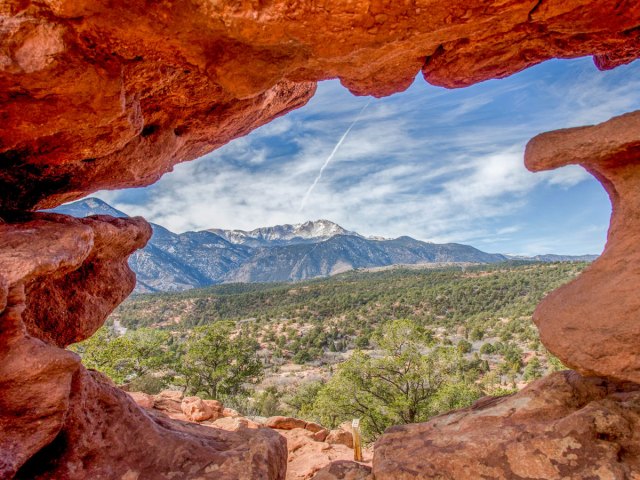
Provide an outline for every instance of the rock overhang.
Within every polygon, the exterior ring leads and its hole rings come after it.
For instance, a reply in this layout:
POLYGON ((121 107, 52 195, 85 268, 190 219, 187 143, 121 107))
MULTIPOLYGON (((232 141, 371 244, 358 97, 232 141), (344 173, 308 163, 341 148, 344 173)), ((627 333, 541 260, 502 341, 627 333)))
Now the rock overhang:
POLYGON ((133 187, 154 183, 176 163, 192 160, 304 104, 313 96, 316 81, 336 77, 355 94, 384 96, 406 89, 420 71, 430 83, 451 88, 509 75, 548 59, 593 55, 599 68, 611 68, 637 58, 640 50, 640 5, 633 1, 468 0, 395 2, 391 1, 255 2, 109 2, 102 0, 24 2, 11 0, 0 11, 3 40, 0 50, 0 110, 4 127, 0 132, 0 209, 36 209, 53 207, 100 189, 133 187))

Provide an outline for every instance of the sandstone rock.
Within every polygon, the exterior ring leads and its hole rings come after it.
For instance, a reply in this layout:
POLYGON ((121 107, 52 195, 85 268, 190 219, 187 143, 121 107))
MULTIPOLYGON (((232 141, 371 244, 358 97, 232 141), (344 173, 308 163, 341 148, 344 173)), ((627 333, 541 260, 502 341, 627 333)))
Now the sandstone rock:
POLYGON ((640 131, 640 111, 614 118, 597 126, 567 129, 540 135, 529 142, 525 157, 527 167, 534 171, 546 170, 572 164, 580 164, 597 178, 608 192, 612 205, 612 217, 606 246, 602 255, 576 279, 551 293, 540 303, 534 314, 534 320, 539 327, 542 343, 567 365, 586 375, 602 376, 640 383, 640 351, 637 346, 640 335, 640 296, 637 291, 640 280, 640 251, 637 246, 640 230, 640 131))
POLYGON ((210 423, 211 426, 217 428, 228 431, 237 431, 243 429, 257 429, 262 427, 261 425, 246 418, 242 417, 222 417, 210 423))
POLYGON ((222 415, 222 416, 227 417, 239 417, 241 416, 240 413, 233 409, 229 408, 223 408, 222 415))
POLYGON ((324 427, 316 423, 312 422, 305 422, 305 424, 304 428, 314 433, 321 432, 319 431, 324 430, 324 427))
POLYGON ((63 215, 42 213, 32 214, 8 214, 3 214, 4 223, 0 223, 0 268, 10 285, 23 285, 25 291, 24 310, 21 314, 21 320, 30 335, 61 347, 86 339, 100 327, 110 312, 132 291, 135 284, 135 276, 126 263, 128 256, 146 243, 151 234, 150 226, 141 218, 118 218, 99 216, 78 219, 63 215))
POLYGON ((311 478, 314 480, 374 480, 371 471, 371 467, 352 461, 343 460, 333 462, 320 470, 311 478))
POLYGON ((270 429, 226 431, 168 419, 165 415, 142 411, 129 396, 106 382, 100 374, 80 369, 73 379, 68 411, 59 434, 51 443, 23 465, 17 476, 36 480, 122 478, 155 479, 161 480, 175 478, 199 480, 259 478, 270 479, 284 479, 286 464, 286 445, 282 438, 270 429))
POLYGON ((373 473, 376 480, 432 479, 457 480, 536 478, 549 480, 594 478, 627 479, 640 477, 640 385, 620 386, 598 378, 586 378, 573 371, 564 371, 537 381, 518 393, 507 397, 481 399, 472 407, 439 416, 426 423, 392 427, 375 443, 373 473))
POLYGON ((0 478, 11 478, 26 461, 48 444, 59 434, 68 410, 74 375, 80 370, 79 358, 74 354, 56 347, 86 338, 100 326, 106 316, 133 288, 135 279, 127 266, 127 255, 145 243, 150 233, 148 225, 140 218, 121 221, 112 218, 98 217, 79 219, 53 214, 30 214, 4 213, 0 225, 0 404, 0 478))
POLYGON ((303 420, 290 417, 278 416, 274 416, 268 418, 265 424, 269 428, 285 430, 291 430, 296 428, 305 429, 307 422, 303 420))
POLYGON ((346 422, 341 424, 338 429, 332 430, 329 433, 325 441, 330 444, 341 444, 346 446, 349 448, 353 448, 353 436, 350 422, 346 422))
POLYGON ((214 413, 214 417, 217 418, 222 417, 223 415, 224 408, 223 404, 219 401, 215 400, 203 400, 203 401, 214 413))
MULTIPOLYGON (((353 461, 353 450, 343 445, 331 445, 325 442, 317 441, 313 438, 315 434, 307 430, 300 428, 296 428, 291 430, 279 430, 277 431, 287 439, 288 459, 287 480, 307 480, 313 478, 316 473, 334 461, 345 460, 353 461)), ((364 451, 365 459, 369 464, 371 460, 371 452, 364 451)))
POLYGON ((155 401, 153 396, 142 392, 127 392, 130 397, 140 406, 147 409, 151 409, 154 407, 155 401))
MULTIPOLYGON (((173 402, 182 403, 183 399, 185 398, 183 392, 176 390, 162 390, 156 397, 157 400, 162 400, 162 399, 173 402)), ((199 398, 197 397, 189 397, 192 398, 199 398)))
POLYGON ((318 6, 314 1, 265 3, 198 0, 186 3, 156 2, 140 8, 128 1, 80 0, 72 2, 29 2, 6 0, 2 8, 3 39, 0 57, 0 105, 3 121, 0 140, 3 169, 0 173, 0 206, 6 209, 48 208, 100 189, 139 186, 152 183, 179 162, 196 158, 309 101, 318 80, 337 78, 356 94, 388 95, 407 88, 421 70, 428 82, 453 88, 488 79, 504 77, 545 60, 593 55, 599 68, 611 68, 638 58, 640 40, 634 32, 640 21, 640 7, 636 1, 570 0, 559 2, 484 0, 454 0, 426 3, 351 1, 318 6))
POLYGON ((185 397, 181 403, 181 409, 189 421, 200 422, 212 419, 214 412, 213 408, 198 397, 193 396, 191 397, 185 397))
POLYGON ((154 408, 163 412, 173 418, 183 419, 186 420, 186 415, 183 414, 182 405, 183 395, 181 391, 173 390, 163 390, 154 397, 154 408))
MULTIPOLYGON (((229 432, 174 422, 162 415, 144 412, 128 394, 119 390, 105 377, 82 367, 76 355, 59 347, 88 337, 102 324, 109 313, 133 288, 135 277, 126 264, 128 255, 145 243, 151 233, 148 224, 139 218, 121 219, 100 216, 78 219, 56 214, 5 213, 0 224, 0 421, 0 478, 18 478, 36 480, 104 478, 170 479, 177 475, 185 479, 249 478, 283 479, 286 466, 286 445, 282 438, 268 429, 229 432)), ((159 403, 175 403, 182 395, 164 392, 159 403)))
MULTIPOLYGON (((0 478, 59 479, 284 478, 286 452, 279 433, 265 428, 242 428, 242 419, 224 420, 239 427, 233 432, 173 421, 159 413, 146 412, 97 373, 88 372, 64 346, 89 337, 131 290, 136 279, 126 264, 128 255, 147 241, 151 229, 142 219, 73 218, 51 214, 23 214, 16 211, 51 207, 101 189, 148 185, 181 161, 194 159, 305 103, 314 94, 316 80, 338 77, 354 93, 382 96, 407 88, 419 70, 429 82, 452 88, 511 74, 547 59, 593 55, 598 68, 612 68, 639 58, 640 3, 636 1, 569 0, 562 2, 483 0, 454 0, 420 5, 415 2, 289 2, 133 2, 90 0, 69 2, 6 0, 0 9, 0 119, 0 211, 0 478)), ((633 478, 639 476, 638 391, 565 372, 542 380, 515 396, 483 403, 425 424, 393 428, 377 443, 376 479, 428 478, 633 478)), ((580 162, 606 186, 614 205, 606 253, 577 280, 548 296, 534 314, 546 345, 564 361, 586 373, 639 382, 637 237, 639 230, 638 112, 593 127, 550 133, 534 139, 527 148, 527 166, 536 171, 580 162)), ((283 430, 290 443, 288 479, 309 478, 330 461, 351 458, 348 447, 315 441, 310 430, 283 430)), ((165 395, 153 403, 171 416, 182 417, 182 400, 165 395)), ((238 415, 224 408, 223 415, 238 415)))
POLYGON ((313 432, 312 438, 316 441, 322 442, 326 441, 327 438, 329 434, 329 430, 324 428, 321 428, 321 429, 315 432, 313 432))
POLYGON ((19 468, 30 458, 47 445, 58 435, 67 413, 73 375, 80 367, 80 360, 75 354, 49 345, 37 339, 24 335, 24 328, 20 323, 20 312, 24 307, 24 294, 22 289, 16 288, 9 291, 6 307, 0 317, 0 410, 0 479, 11 479, 19 468))

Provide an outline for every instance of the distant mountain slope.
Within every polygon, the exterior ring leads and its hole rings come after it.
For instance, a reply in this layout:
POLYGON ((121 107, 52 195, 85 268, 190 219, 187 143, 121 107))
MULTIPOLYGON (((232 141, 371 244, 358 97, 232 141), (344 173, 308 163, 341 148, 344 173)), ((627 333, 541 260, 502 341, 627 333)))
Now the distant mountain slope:
POLYGON ((181 234, 176 234, 156 224, 152 224, 154 233, 148 245, 143 249, 134 253, 130 260, 131 267, 137 273, 139 285, 136 291, 172 291, 212 285, 220 282, 228 271, 237 267, 251 254, 251 249, 240 245, 233 245, 221 237, 210 232, 188 232, 181 234))
POLYGON ((529 257, 525 256, 509 255, 506 256, 510 259, 517 260, 522 260, 544 262, 583 261, 587 262, 591 262, 598 258, 598 255, 589 254, 585 255, 567 255, 547 254, 542 255, 537 255, 529 257))
POLYGON ((97 198, 90 197, 71 203, 59 206, 54 209, 50 210, 56 213, 64 214, 77 217, 84 217, 94 215, 110 215, 116 217, 128 217, 128 215, 121 211, 116 209, 105 202, 97 198))
MULTIPOLYGON (((327 220, 316 220, 300 224, 263 227, 250 231, 214 229, 176 234, 159 225, 152 223, 153 235, 148 245, 131 256, 129 263, 137 275, 136 292, 179 291, 227 282, 258 282, 295 281, 328 276, 355 269, 382 267, 401 264, 408 265, 439 263, 496 263, 512 259, 547 262, 576 260, 589 261, 597 257, 590 255, 582 256, 544 255, 525 257, 486 253, 468 245, 458 244, 435 244, 421 241, 405 236, 393 239, 366 238, 327 220)), ((89 198, 58 207, 52 211, 80 217, 101 214, 123 217, 128 216, 97 198, 89 198)))
POLYGON ((407 237, 401 237, 397 239, 378 241, 350 235, 336 235, 327 240, 312 244, 303 244, 273 247, 260 249, 237 269, 229 272, 225 278, 226 281, 241 282, 262 282, 297 281, 315 277, 328 276, 354 269, 376 267, 397 264, 410 264, 444 262, 494 263, 507 260, 505 256, 497 254, 487 254, 467 245, 451 244, 440 245, 423 242, 407 237))
MULTIPOLYGON (((181 234, 176 234, 159 225, 151 223, 153 230, 153 236, 146 247, 133 253, 129 261, 131 268, 136 272, 137 278, 136 292, 178 291, 196 287, 202 287, 220 283, 225 274, 231 269, 235 268, 250 255, 251 250, 241 245, 234 245, 223 238, 210 232, 188 232, 181 234)), ((104 214, 122 217, 128 216, 97 198, 88 198, 52 209, 57 213, 62 213, 80 217, 99 214, 104 214)))

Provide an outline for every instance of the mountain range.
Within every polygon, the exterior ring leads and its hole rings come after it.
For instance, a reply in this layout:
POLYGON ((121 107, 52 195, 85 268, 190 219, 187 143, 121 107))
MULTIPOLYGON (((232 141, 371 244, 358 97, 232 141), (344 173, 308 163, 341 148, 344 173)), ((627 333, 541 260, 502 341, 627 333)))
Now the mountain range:
MULTIPOLYGON (((572 256, 556 255, 541 255, 534 257, 513 256, 483 252, 471 246, 456 243, 438 244, 420 241, 407 236, 390 239, 363 236, 355 232, 349 231, 328 220, 317 220, 299 224, 264 227, 249 231, 237 230, 212 229, 177 234, 152 222, 153 234, 146 247, 134 253, 128 262, 137 275, 136 292, 177 291, 208 286, 218 283, 292 281, 334 275, 348 270, 399 265, 450 263, 496 263, 514 259, 545 262, 556 261, 592 261, 597 255, 572 256)), ((102 214, 118 217, 128 216, 98 198, 87 198, 58 207, 51 211, 79 217, 102 214)))

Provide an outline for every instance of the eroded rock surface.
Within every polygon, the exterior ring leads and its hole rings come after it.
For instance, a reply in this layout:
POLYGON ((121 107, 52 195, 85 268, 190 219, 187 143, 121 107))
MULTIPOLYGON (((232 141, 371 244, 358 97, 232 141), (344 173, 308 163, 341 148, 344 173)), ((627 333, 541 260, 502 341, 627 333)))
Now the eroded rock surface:
POLYGON ((509 397, 480 399, 473 407, 436 417, 427 423, 392 427, 376 442, 373 463, 373 472, 376 480, 438 479, 443 480, 471 480, 486 479, 505 480, 525 478, 552 480, 577 480, 592 479, 630 480, 640 477, 640 387, 616 385, 600 378, 584 378, 572 370, 553 374, 530 385, 520 392, 509 397))
POLYGON ((532 139, 527 147, 525 159, 527 167, 534 171, 551 169, 571 164, 580 164, 596 177, 608 192, 612 205, 612 214, 606 247, 602 255, 575 280, 549 294, 537 307, 534 317, 544 345, 567 365, 587 375, 595 375, 640 383, 640 296, 637 289, 640 284, 640 251, 637 246, 640 235, 640 111, 614 118, 597 126, 567 129, 543 134, 532 139))
MULTIPOLYGON (((60 348, 88 337, 103 323, 106 317, 133 289, 135 277, 127 265, 128 255, 146 243, 151 233, 149 225, 141 218, 119 219, 101 216, 78 219, 56 214, 3 214, 0 232, 0 394, 0 478, 39 479, 171 479, 177 475, 184 479, 250 478, 283 479, 286 468, 286 444, 280 436, 267 429, 260 432, 231 432, 185 424, 146 413, 129 397, 96 372, 88 372, 75 354, 60 348)), ((197 405, 186 401, 186 413, 197 415, 197 405)), ((203 403, 204 409, 213 416, 215 405, 203 403)), ((181 397, 176 406, 182 412, 181 397)), ((140 401, 154 402, 147 396, 140 401)))
POLYGON ((31 458, 20 470, 18 478, 29 479, 118 479, 159 480, 176 478, 206 480, 221 479, 284 479, 286 468, 286 441, 270 429, 228 431, 170 419, 162 415, 154 415, 142 409, 125 393, 116 388, 101 374, 82 369, 73 378, 70 400, 70 406, 60 432, 51 444, 31 458))
POLYGON ((77 219, 55 214, 23 214, 19 215, 4 215, 0 224, 0 306, 4 307, 0 312, 0 446, 0 478, 8 478, 31 456, 54 439, 59 432, 68 410, 73 378, 81 370, 79 357, 57 347, 89 337, 102 323, 107 314, 133 289, 135 278, 126 265, 128 255, 145 244, 151 233, 148 225, 141 217, 123 220, 99 217, 77 219), (102 293, 97 297, 91 295, 97 290, 102 293), (115 282, 112 287, 100 282, 115 282), (87 279, 93 280, 93 284, 83 283, 87 279), (100 271, 101 278, 94 277, 100 271))
POLYGON ((611 68, 638 58, 640 47, 640 4, 634 0, 537 0, 363 1, 244 2, 199 0, 188 2, 119 2, 95 0, 25 2, 21 0, 6 0, 0 7, 0 116, 3 126, 0 132, 0 207, 15 209, 48 208, 100 189, 130 187, 151 184, 178 162, 194 159, 305 103, 313 94, 317 80, 337 77, 356 94, 387 95, 407 88, 420 70, 429 82, 455 88, 488 79, 503 77, 547 59, 594 55, 599 68, 611 68))
POLYGON ((341 460, 333 462, 320 470, 312 477, 312 480, 374 480, 373 476, 371 472, 371 467, 353 461, 341 460))
MULTIPOLYGON (((6 0, 0 6, 0 211, 0 318, 0 477, 39 479, 283 478, 286 454, 280 435, 223 409, 218 429, 178 422, 142 409, 98 374, 87 372, 64 346, 90 336, 133 287, 134 279, 126 264, 128 254, 145 244, 151 231, 143 220, 96 217, 80 220, 49 214, 5 213, 51 207, 101 189, 140 186, 154 182, 179 162, 194 159, 308 102, 318 80, 337 77, 354 93, 381 96, 405 89, 420 71, 431 84, 458 87, 511 74, 547 59, 593 55, 597 66, 606 70, 640 57, 640 3, 635 0, 553 0, 349 1, 251 2, 196 0, 188 2, 40 1, 6 0)), ((379 479, 426 478, 632 478, 638 475, 638 392, 567 373, 543 380, 519 394, 418 425, 394 429, 382 438, 374 467, 379 479)), ((600 179, 611 195, 614 210, 607 250, 580 278, 546 298, 534 315, 546 345, 566 363, 586 373, 639 382, 639 313, 637 239, 640 232, 638 183, 639 114, 632 114, 598 126, 546 134, 532 141, 527 152, 528 166, 535 171, 579 162, 600 179)), ((318 441, 327 431, 304 427, 285 431, 301 456, 289 462, 290 474, 306 476, 327 465, 303 463, 344 446, 318 441)), ((220 409, 169 395, 162 398, 139 398, 156 409, 175 409, 180 417, 211 421, 220 409)))
MULTIPOLYGON (((175 391, 165 391, 153 396, 134 392, 128 393, 137 403, 153 413, 168 416, 169 418, 197 422, 204 427, 232 432, 243 432, 255 430, 277 432, 286 443, 287 456, 286 480, 334 479, 357 480, 370 480, 372 452, 371 447, 363 450, 364 462, 360 463, 353 462, 353 447, 340 442, 329 443, 326 439, 329 431, 320 425, 297 418, 280 416, 260 419, 251 419, 240 416, 237 412, 219 418, 199 419, 185 417, 184 412, 185 399, 189 405, 196 405, 202 402, 211 402, 218 405, 218 411, 229 411, 218 402, 211 400, 202 400, 197 397, 187 397, 183 399, 181 392, 175 391), (182 410, 179 404, 182 400, 182 410)), ((345 440, 345 431, 351 438, 351 433, 341 428, 339 438, 345 440)))

